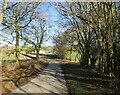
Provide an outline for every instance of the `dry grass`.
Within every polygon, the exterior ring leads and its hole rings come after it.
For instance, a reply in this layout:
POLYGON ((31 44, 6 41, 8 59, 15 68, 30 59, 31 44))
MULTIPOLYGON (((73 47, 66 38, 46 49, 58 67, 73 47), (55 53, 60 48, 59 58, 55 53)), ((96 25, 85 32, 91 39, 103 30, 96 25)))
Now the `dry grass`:
POLYGON ((106 94, 104 95, 108 94, 113 93, 111 94, 116 94, 120 93, 120 88, 116 88, 115 86, 111 87, 110 88, 111 81, 112 83, 112 78, 109 77, 105 75, 101 74, 97 72, 95 72, 89 69, 82 68, 79 64, 80 63, 75 62, 77 63, 71 62, 63 61, 62 65, 61 63, 63 70, 64 75, 65 73, 65 77, 67 84, 67 85, 70 95, 81 95, 82 93, 82 95, 86 94, 84 95, 89 94, 97 95, 106 94))
POLYGON ((3 74, 2 72, 2 92, 5 93, 9 92, 19 87, 20 86, 21 86, 27 83, 28 82, 40 73, 47 65, 47 63, 43 61, 27 60, 23 60, 25 61, 21 61, 21 66, 15 65, 10 67, 10 66, 6 68, 7 67, 3 67, 2 70, 3 74))

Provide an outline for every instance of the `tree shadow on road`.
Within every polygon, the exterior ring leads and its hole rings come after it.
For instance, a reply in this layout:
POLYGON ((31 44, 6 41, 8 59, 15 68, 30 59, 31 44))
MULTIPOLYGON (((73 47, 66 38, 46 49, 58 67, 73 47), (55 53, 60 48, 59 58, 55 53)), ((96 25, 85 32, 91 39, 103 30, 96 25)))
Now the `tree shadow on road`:
MULTIPOLYGON (((46 68, 44 72, 40 73, 40 75, 48 75, 55 78, 55 80, 59 81, 60 83, 64 82, 62 80, 66 79, 67 86, 69 91, 69 94, 73 95, 73 94, 77 95, 76 94, 80 95, 78 94, 99 94, 103 93, 104 94, 115 93, 120 91, 120 88, 116 89, 115 87, 110 87, 110 83, 112 82, 112 79, 108 76, 97 72, 90 69, 86 69, 81 67, 80 64, 75 64, 77 63, 66 61, 68 62, 64 61, 59 61, 59 59, 57 63, 52 62, 50 66, 52 66, 48 69, 46 68), (57 65, 60 65, 62 67, 63 71, 60 69, 56 67, 60 67, 57 65), (64 73, 64 74, 63 76, 61 73, 61 72, 64 73), (55 69, 58 72, 54 72, 55 69), (65 76, 64 78, 64 76, 65 74, 65 76)), ((47 55, 45 55, 43 56, 49 59, 57 60, 56 58, 58 57, 51 55, 53 56, 49 55, 51 56, 47 55)), ((46 83, 48 82, 51 86, 54 86, 51 81, 51 83, 50 84, 47 80, 46 83)), ((38 86, 42 86, 37 84, 38 83, 33 83, 34 85, 38 86)), ((57 87, 58 86, 54 87, 57 88, 57 87)), ((43 89, 45 89, 44 86, 43 89)), ((20 89, 22 90, 21 87, 20 89)), ((23 91, 24 93, 24 88, 23 91)), ((25 93, 27 93, 26 91, 25 93)), ((31 81, 30 82, 32 83, 31 81)))

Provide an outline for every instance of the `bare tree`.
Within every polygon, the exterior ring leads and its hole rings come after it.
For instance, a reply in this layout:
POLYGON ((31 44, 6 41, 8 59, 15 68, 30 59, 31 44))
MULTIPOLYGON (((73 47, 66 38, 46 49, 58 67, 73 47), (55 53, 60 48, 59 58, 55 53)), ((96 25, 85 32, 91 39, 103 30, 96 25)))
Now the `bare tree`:
POLYGON ((119 57, 119 42, 118 44, 119 36, 119 30, 118 32, 119 26, 119 3, 117 2, 89 2, 85 3, 81 2, 68 2, 64 3, 55 3, 54 5, 57 9, 60 14, 66 18, 71 25, 71 26, 75 27, 76 34, 77 34, 76 38, 78 43, 77 45, 78 51, 82 56, 81 60, 83 61, 83 66, 89 66, 89 65, 94 69, 97 65, 97 69, 99 66, 99 70, 101 73, 101 71, 110 75, 113 74, 113 76, 118 76, 115 74, 118 74, 119 68, 118 59, 119 61, 118 55, 119 57))
POLYGON ((39 52, 41 48, 41 46, 43 42, 43 41, 47 40, 47 26, 45 24, 45 20, 41 19, 37 19, 36 23, 34 23, 30 24, 28 28, 23 30, 25 30, 25 31, 21 33, 21 35, 22 39, 26 42, 25 43, 31 44, 30 45, 34 46, 34 48, 36 52, 36 59, 39 60, 39 52))
POLYGON ((16 42, 15 47, 15 51, 16 61, 19 65, 19 43, 20 35, 19 37, 20 33, 20 30, 26 27, 31 23, 34 18, 35 9, 39 6, 40 3, 32 3, 26 2, 28 3, 24 2, 25 3, 20 2, 22 3, 11 3, 7 4, 10 5, 6 8, 8 9, 4 11, 4 18, 2 24, 3 26, 4 24, 4 29, 2 30, 9 29, 11 33, 11 35, 15 35, 15 40, 16 42), (8 7, 13 6, 10 8, 8 7))

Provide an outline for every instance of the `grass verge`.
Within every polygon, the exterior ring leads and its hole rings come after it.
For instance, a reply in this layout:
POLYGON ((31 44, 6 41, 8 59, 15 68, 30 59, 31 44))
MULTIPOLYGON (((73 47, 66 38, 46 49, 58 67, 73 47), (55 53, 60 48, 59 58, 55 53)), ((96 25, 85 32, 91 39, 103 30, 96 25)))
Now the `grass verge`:
POLYGON ((9 69, 5 67, 2 68, 2 91, 3 95, 5 94, 3 93, 8 93, 15 89, 20 87, 21 86, 22 86, 28 82, 42 72, 47 66, 48 62, 44 60, 37 61, 32 59, 26 59, 28 60, 24 60, 20 61, 21 65, 19 66, 16 65, 12 67, 9 67, 9 69))
POLYGON ((115 88, 114 86, 110 86, 110 84, 112 81, 112 79, 111 78, 107 76, 96 72, 92 70, 86 69, 81 68, 79 64, 80 63, 71 62, 66 63, 62 64, 63 73, 65 74, 66 83, 68 88, 68 90, 70 94, 71 95, 82 95, 86 94, 84 95, 89 94, 98 95, 105 94, 116 93, 120 93, 120 88, 115 88))

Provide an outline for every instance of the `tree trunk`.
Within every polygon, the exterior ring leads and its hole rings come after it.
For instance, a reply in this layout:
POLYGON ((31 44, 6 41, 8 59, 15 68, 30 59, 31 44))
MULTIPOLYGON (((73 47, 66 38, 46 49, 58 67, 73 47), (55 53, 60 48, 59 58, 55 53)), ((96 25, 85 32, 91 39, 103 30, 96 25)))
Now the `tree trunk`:
POLYGON ((95 68, 95 64, 96 60, 93 56, 93 58, 91 58, 91 68, 94 69, 95 68))
POLYGON ((36 60, 39 60, 39 50, 37 48, 36 53, 36 60))
POLYGON ((6 10, 7 6, 7 0, 4 0, 4 3, 2 7, 2 12, 0 14, 0 25, 2 23, 4 16, 4 11, 6 10))
POLYGON ((19 59, 19 32, 16 28, 16 45, 15 49, 16 49, 15 55, 16 59, 16 64, 19 64, 20 66, 19 59))
POLYGON ((114 75, 117 76, 117 67, 119 60, 117 63, 117 55, 116 57, 117 53, 116 48, 116 43, 113 43, 113 53, 114 65, 114 70, 113 68, 114 72, 114 75))

